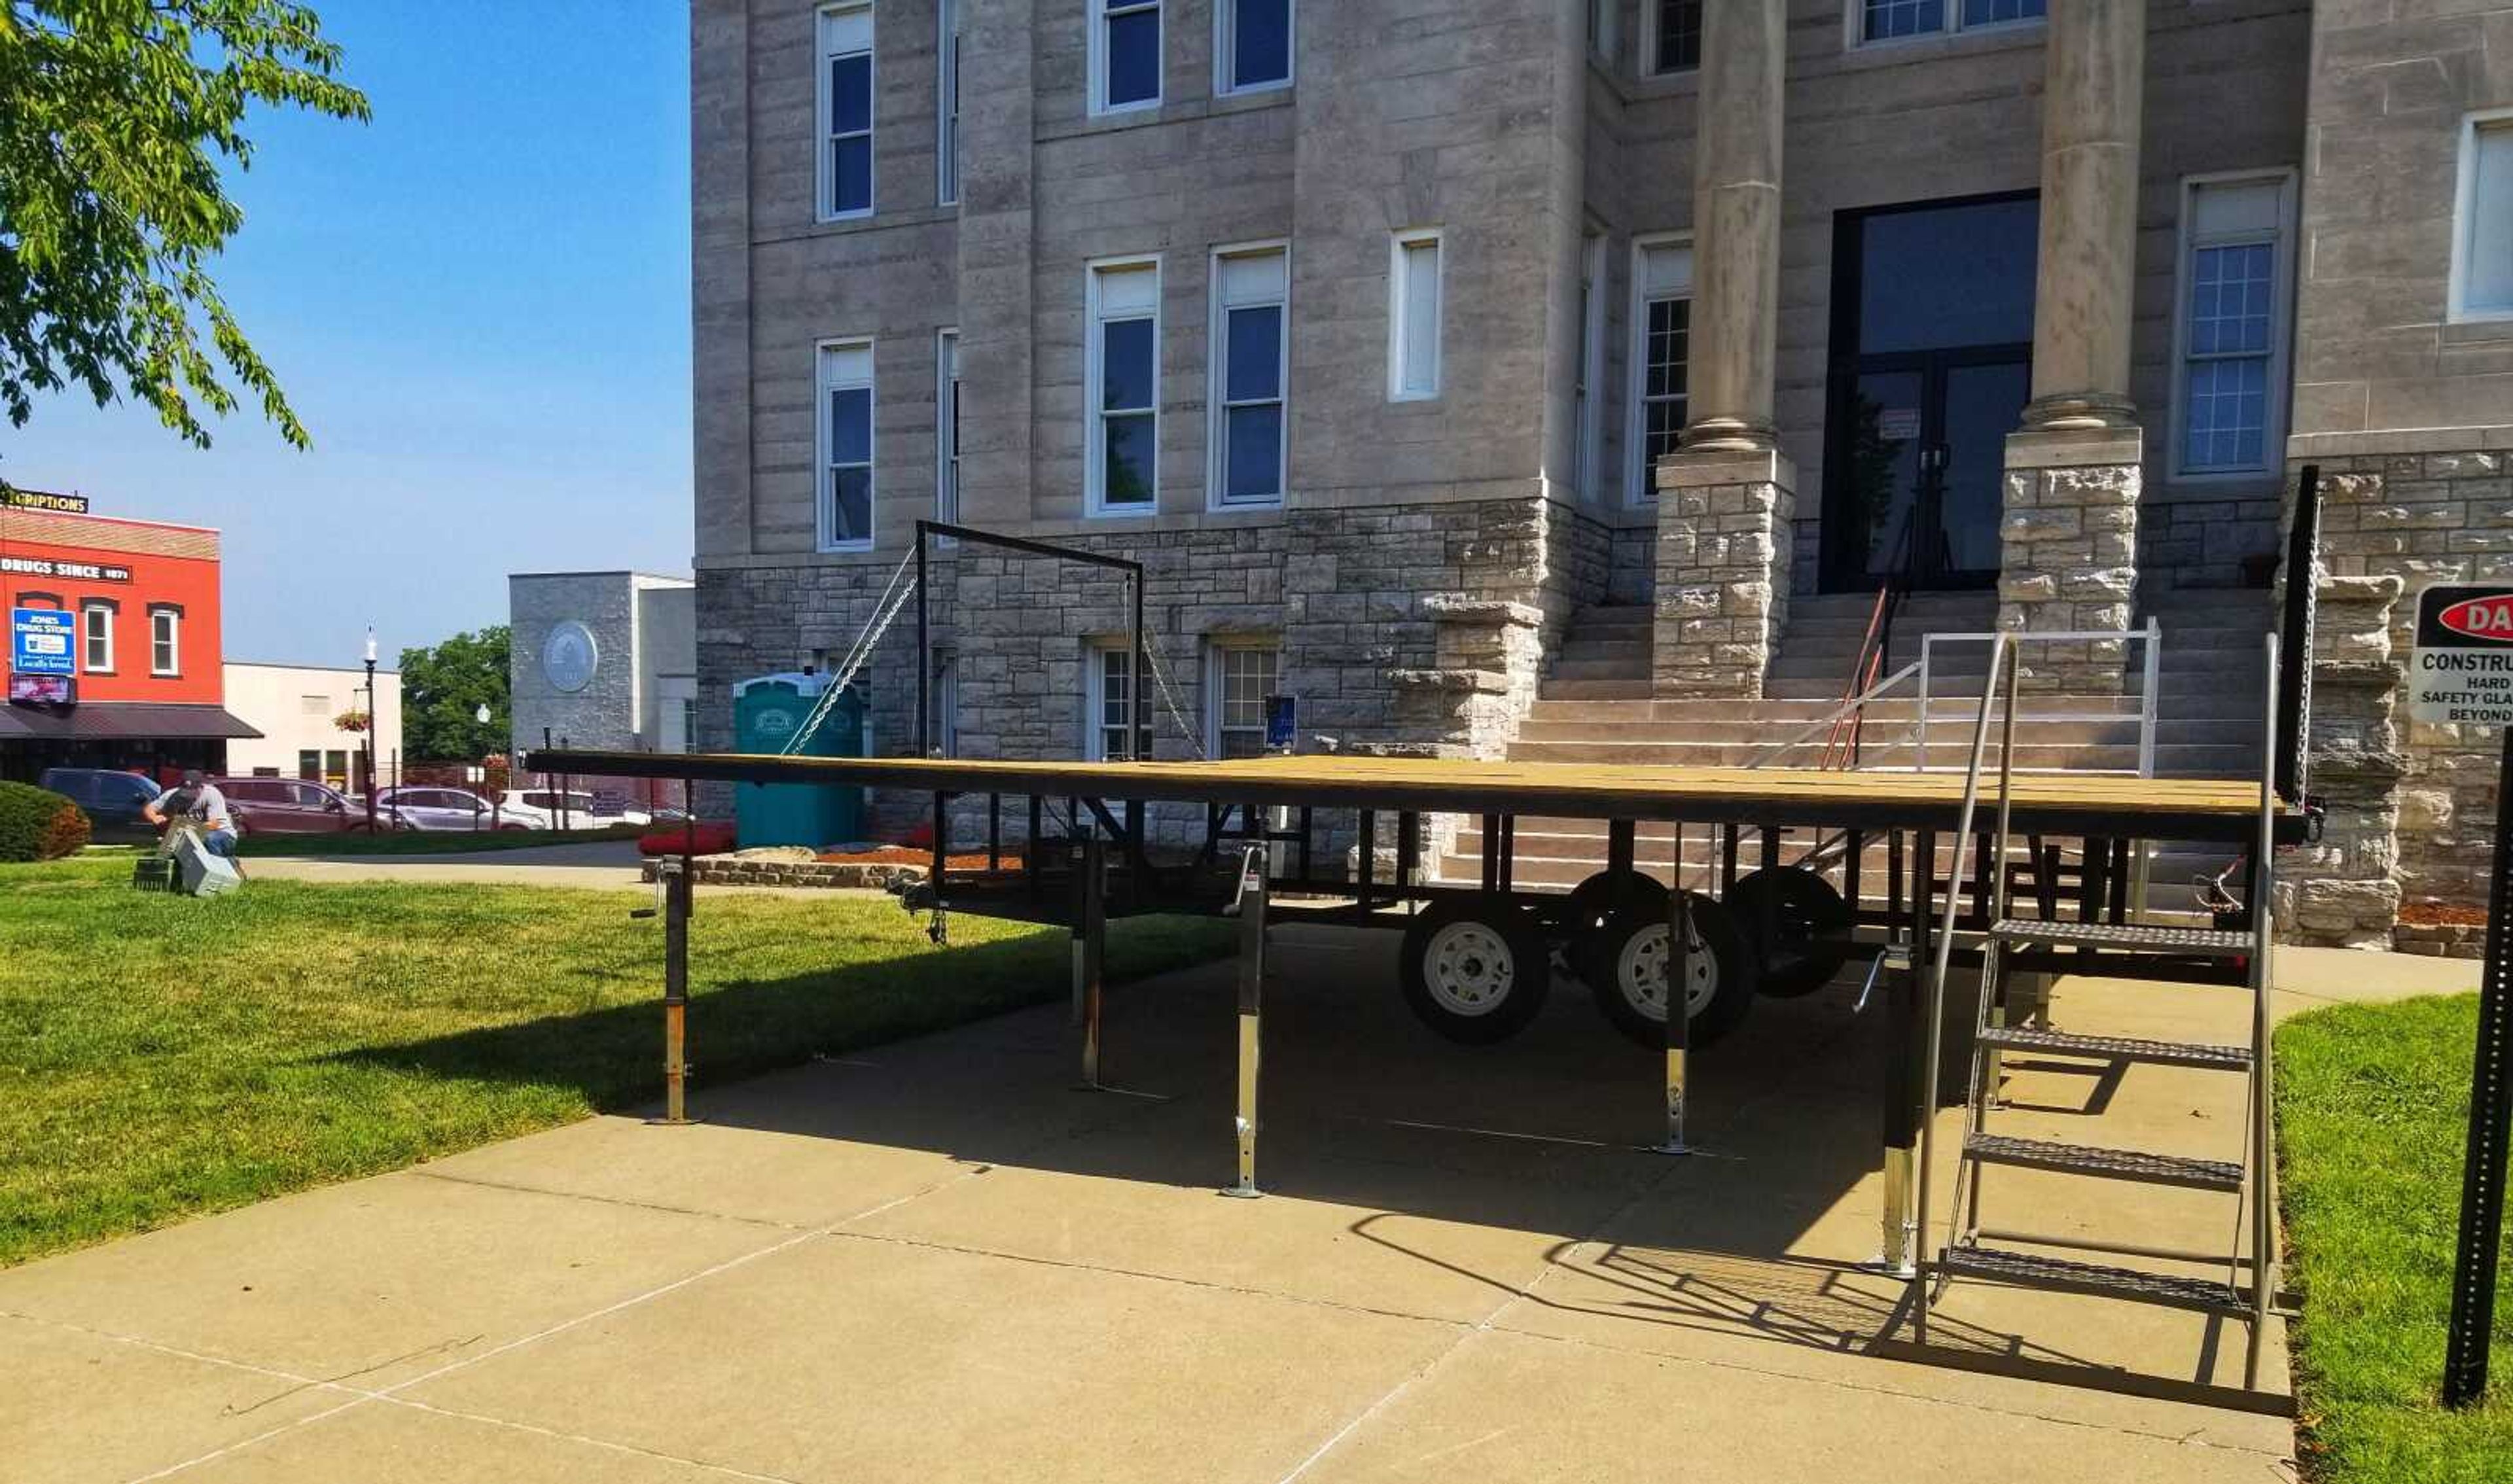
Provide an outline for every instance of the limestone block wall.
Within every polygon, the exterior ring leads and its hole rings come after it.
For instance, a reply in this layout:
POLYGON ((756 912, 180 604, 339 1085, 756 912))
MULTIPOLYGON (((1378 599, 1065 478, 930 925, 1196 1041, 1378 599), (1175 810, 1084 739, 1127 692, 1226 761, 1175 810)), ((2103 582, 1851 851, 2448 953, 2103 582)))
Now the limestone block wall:
MULTIPOLYGON (((1466 757, 1499 757, 1536 695, 1541 665, 1575 607, 1603 598, 1608 540, 1594 523, 1539 497, 1519 500, 1303 511, 1291 519, 1065 539, 1062 543, 1133 557, 1146 566, 1145 640, 1171 689, 1146 681, 1156 758, 1186 759, 1195 755, 1170 714, 1171 700, 1199 733, 1208 725, 1204 651, 1215 638, 1261 635, 1281 642, 1283 688, 1299 699, 1301 749, 1466 757)), ((1096 642, 1123 640, 1129 616, 1122 574, 966 543, 933 560, 933 640, 957 676, 960 755, 989 758, 1072 758, 1084 750, 1087 655, 1096 642)), ((700 737, 713 747, 730 742, 730 684, 751 674, 796 666, 849 648, 874 614, 891 563, 741 568, 701 572, 700 737)), ((875 746, 882 754, 913 751, 915 652, 912 611, 894 623, 867 667, 875 746)), ((909 795, 876 795, 875 822, 895 830, 922 819, 929 801, 909 795)), ((1201 810, 1170 811, 1156 821, 1157 837, 1174 844, 1200 840, 1201 810)), ((956 828, 982 828, 977 800, 965 802, 956 828)), ((1005 820, 1010 838, 1025 834, 1026 817, 1005 820)))
POLYGON ((2454 451, 2324 458, 2321 582, 2310 737, 2310 787, 2329 801, 2328 838, 2291 862, 2288 873, 2295 892, 2289 918, 2303 941, 2389 946, 2402 907, 2420 904, 2484 905, 2495 811, 2496 741, 2490 732, 2410 722, 2402 705, 2417 591, 2436 582, 2513 581, 2513 466, 2496 451, 2454 451))
POLYGON ((1794 469, 1781 455, 1675 455, 1660 463, 1659 521, 1655 548, 1654 672, 1655 694, 1670 699, 1702 696, 1759 699, 1788 614, 1795 508, 1794 469))
MULTIPOLYGON (((2024 632, 2127 632, 2132 625, 2139 498, 2143 482, 2138 434, 2134 430, 2094 436, 2019 433, 2010 437, 2004 488, 1999 625, 2024 632)), ((2120 689, 2129 649, 2125 638, 2024 645, 2019 658, 2018 686, 2027 691, 2095 694, 2120 689)))

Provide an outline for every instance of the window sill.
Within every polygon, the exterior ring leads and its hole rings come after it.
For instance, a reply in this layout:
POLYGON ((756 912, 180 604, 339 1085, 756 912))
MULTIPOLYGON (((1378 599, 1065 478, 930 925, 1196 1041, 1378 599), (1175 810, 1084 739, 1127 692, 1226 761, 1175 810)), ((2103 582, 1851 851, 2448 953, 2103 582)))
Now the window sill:
POLYGON ((2047 22, 2038 20, 1974 27, 1964 30, 1873 41, 1848 41, 1835 59, 1823 59, 1839 70, 1858 70, 1923 63, 1953 55, 1975 55, 2039 48, 2047 37, 2047 22))
POLYGON ((1296 85, 1276 87, 1182 100, 1150 107, 1088 114, 1081 118, 1058 123, 1041 123, 1035 137, 1043 142, 1293 105, 1296 95, 1296 85))
POLYGON ((2513 340, 2513 310, 2469 312, 2445 321, 2440 328, 2440 341, 2446 345, 2496 342, 2513 340))
POLYGON ((1157 501, 1139 506, 1110 507, 1104 506, 1087 507, 1084 518, 1092 521, 1114 520, 1133 520, 1155 516, 1159 513, 1157 501))
POLYGON ((782 231, 774 231, 752 236, 751 245, 758 246, 811 239, 842 237, 878 229, 921 225, 957 220, 962 213, 959 204, 941 206, 884 210, 870 216, 817 220, 806 225, 782 231))

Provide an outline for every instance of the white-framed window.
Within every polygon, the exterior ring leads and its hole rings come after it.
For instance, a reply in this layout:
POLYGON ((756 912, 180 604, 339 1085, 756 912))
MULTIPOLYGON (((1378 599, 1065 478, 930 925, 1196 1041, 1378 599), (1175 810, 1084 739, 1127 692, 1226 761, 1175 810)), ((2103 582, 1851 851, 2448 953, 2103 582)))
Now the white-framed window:
POLYGON ((1391 234, 1389 367, 1389 394, 1392 401, 1424 400, 1439 397, 1442 383, 1442 318, 1444 295, 1443 237, 1438 229, 1411 229, 1391 234))
POLYGON ((1265 91, 1290 85, 1294 76, 1295 0, 1218 0, 1216 16, 1217 93, 1224 95, 1265 91))
POLYGON ((1583 238, 1578 295, 1572 414, 1571 476, 1581 499, 1596 501, 1603 495, 1598 470, 1602 433, 1599 405, 1604 366, 1605 236, 1591 232, 1583 238))
POLYGON ((91 600, 82 605, 81 616, 84 670, 89 673, 109 674, 115 671, 115 606, 108 601, 91 600))
POLYGON ((1620 0, 1587 0, 1586 17, 1586 35, 1588 47, 1592 55, 1611 65, 1615 60, 1618 43, 1620 0))
POLYGON ((1086 509, 1091 515, 1150 514, 1157 510, 1157 467, 1159 443, 1160 267, 1157 256, 1097 261, 1089 266, 1085 390, 1089 412, 1086 433, 1086 509))
POLYGON ((2454 216, 2454 241, 2450 282, 2450 316, 2456 321, 2513 320, 2513 107, 2472 114, 2463 122, 2454 216))
POLYGON ((1162 9, 1160 0, 1085 0, 1091 10, 1089 45, 1090 110, 1094 115, 1158 106, 1162 96, 1162 9))
POLYGON ((1641 70, 1645 75, 1659 76, 1697 70, 1699 63, 1705 0, 1641 0, 1642 18, 1641 70))
POLYGON ((1660 237, 1634 240, 1633 251, 1630 365, 1626 446, 1629 451, 1627 490, 1632 503, 1642 504, 1655 496, 1657 460, 1678 447, 1689 417, 1689 341, 1691 299, 1694 285, 1694 251, 1688 238, 1660 237))
POLYGON ((935 520, 955 524, 961 521, 961 447, 962 386, 958 330, 947 328, 937 333, 937 469, 935 520))
POLYGON ((936 715, 935 734, 938 757, 957 758, 960 754, 959 678, 955 656, 947 652, 940 652, 936 655, 935 693, 936 715))
POLYGON ((180 609, 170 605, 157 605, 149 609, 151 647, 151 675, 172 678, 180 674, 180 630, 181 615, 180 609))
POLYGON ((1135 682, 1133 651, 1127 641, 1120 639, 1095 643, 1086 652, 1087 709, 1085 746, 1088 759, 1095 761, 1133 761, 1137 734, 1149 717, 1135 682))
POLYGON ((1960 31, 2036 22, 2045 17, 2048 0, 1850 0, 1850 23, 1855 44, 1897 41, 1960 31))
POLYGON ((2256 474, 2281 466, 2283 456, 2284 388, 2292 303, 2294 184, 2292 172, 2197 178, 2184 181, 2178 276, 2173 468, 2179 477, 2256 474))
POLYGON ((1284 501, 1288 454, 1289 254, 1286 245, 1273 243, 1217 250, 1214 256, 1209 484, 1214 507, 1276 505, 1284 501))
POLYGON ((1261 756, 1265 749, 1265 699, 1279 690, 1280 648, 1276 642, 1234 639, 1209 645, 1206 692, 1209 699, 1206 731, 1217 758, 1245 758, 1261 756))
POLYGON ((831 221, 869 217, 873 211, 874 114, 875 91, 872 7, 869 3, 827 7, 818 14, 818 112, 820 136, 818 197, 820 219, 831 221))
POLYGON ((868 339, 824 341, 818 346, 817 385, 818 426, 818 545, 823 551, 870 549, 873 541, 874 435, 874 342, 868 339))
POLYGON ((960 11, 963 0, 937 0, 937 205, 956 205, 960 199, 959 127, 961 38, 960 11))

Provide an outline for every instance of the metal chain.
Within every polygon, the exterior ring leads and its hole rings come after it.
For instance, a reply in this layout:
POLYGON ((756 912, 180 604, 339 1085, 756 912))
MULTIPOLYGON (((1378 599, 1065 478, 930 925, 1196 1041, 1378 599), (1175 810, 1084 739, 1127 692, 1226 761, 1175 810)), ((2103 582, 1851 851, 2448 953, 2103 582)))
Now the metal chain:
POLYGON ((894 571, 877 607, 875 616, 851 651, 835 681, 824 691, 802 727, 798 728, 780 750, 780 755, 793 755, 807 743, 833 709, 837 701, 870 659, 883 635, 917 588, 917 581, 911 577, 900 582, 913 559, 912 551, 894 571))
POLYGON ((1184 715, 1158 656, 1157 647, 1146 639, 1143 650, 1164 704, 1181 733, 1194 747, 1199 760, 1212 760, 1212 754, 1199 731, 1190 725, 1184 715))

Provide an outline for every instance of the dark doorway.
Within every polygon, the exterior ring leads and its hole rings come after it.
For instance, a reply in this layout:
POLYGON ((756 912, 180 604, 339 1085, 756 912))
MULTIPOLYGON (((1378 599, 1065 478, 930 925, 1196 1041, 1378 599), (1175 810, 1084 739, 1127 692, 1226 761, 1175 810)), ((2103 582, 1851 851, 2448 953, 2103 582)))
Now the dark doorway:
POLYGON ((1836 221, 1822 563, 1826 590, 1870 590, 1897 574, 1921 589, 1993 585, 1999 563, 2005 442, 2029 399, 2039 198, 2025 193, 1916 204, 1839 214, 1836 221))

